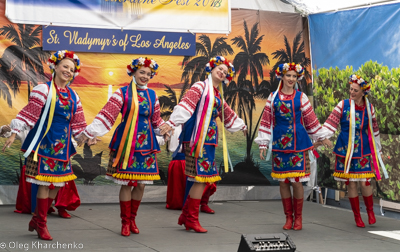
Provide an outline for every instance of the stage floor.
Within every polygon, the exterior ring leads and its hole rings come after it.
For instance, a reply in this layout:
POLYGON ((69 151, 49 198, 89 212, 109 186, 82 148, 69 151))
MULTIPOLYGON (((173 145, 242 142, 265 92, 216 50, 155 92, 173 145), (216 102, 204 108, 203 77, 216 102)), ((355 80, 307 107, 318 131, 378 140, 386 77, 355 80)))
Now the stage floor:
MULTIPOLYGON (((179 252, 183 251, 198 252, 228 252, 237 251, 242 234, 268 234, 285 232, 282 228, 285 220, 281 201, 273 200, 269 201, 234 201, 210 203, 210 207, 217 211, 215 215, 200 213, 200 221, 203 227, 208 229, 208 233, 202 234, 186 231, 183 227, 176 225, 180 210, 167 210, 164 203, 143 203, 138 210, 137 223, 141 233, 122 238, 120 234, 119 204, 83 204, 75 211, 71 213, 72 219, 63 219, 53 213, 48 218, 48 227, 54 241, 39 241, 35 232, 28 232, 29 214, 18 214, 13 212, 14 206, 6 205, 0 206, 0 251, 56 251, 69 250, 98 251, 179 252)), ((286 230, 299 251, 309 252, 320 251, 328 252, 345 251, 359 252, 376 251, 395 252, 400 251, 400 220, 384 217, 376 212, 377 223, 373 226, 368 225, 367 215, 362 212, 362 217, 367 228, 358 228, 354 223, 353 214, 350 210, 317 204, 312 202, 304 202, 303 219, 303 231, 286 230), (384 236, 373 233, 385 230, 384 236)))

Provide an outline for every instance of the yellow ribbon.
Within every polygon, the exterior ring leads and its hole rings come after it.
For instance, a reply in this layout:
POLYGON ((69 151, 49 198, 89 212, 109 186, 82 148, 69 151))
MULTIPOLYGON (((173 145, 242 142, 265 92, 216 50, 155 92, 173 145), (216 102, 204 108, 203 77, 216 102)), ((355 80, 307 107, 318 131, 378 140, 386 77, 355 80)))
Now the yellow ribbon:
POLYGON ((224 123, 224 99, 222 81, 219 86, 219 90, 221 95, 221 103, 222 111, 221 109, 222 117, 222 129, 223 147, 223 152, 224 166, 224 170, 226 174, 229 170, 228 161, 228 151, 226 139, 224 123))
POLYGON ((44 138, 48 132, 51 127, 51 126, 53 119, 55 110, 56 98, 56 88, 53 79, 55 78, 53 78, 50 85, 54 87, 50 89, 52 90, 51 94, 51 102, 49 114, 48 122, 46 130, 35 151, 33 160, 36 162, 38 161, 38 152, 40 145, 41 142, 44 138))

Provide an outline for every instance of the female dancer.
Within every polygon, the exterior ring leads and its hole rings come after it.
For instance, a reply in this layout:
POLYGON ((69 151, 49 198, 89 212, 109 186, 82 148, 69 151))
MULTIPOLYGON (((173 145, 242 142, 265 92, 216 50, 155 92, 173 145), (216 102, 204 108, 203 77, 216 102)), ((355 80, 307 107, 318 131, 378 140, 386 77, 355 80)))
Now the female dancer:
POLYGON ((135 220, 139 206, 143 196, 145 184, 153 184, 153 180, 160 180, 158 165, 156 155, 160 150, 155 133, 164 123, 160 116, 160 108, 158 98, 154 90, 147 88, 148 82, 157 74, 159 66, 154 60, 141 57, 133 60, 131 64, 127 66, 127 74, 133 77, 130 85, 121 88, 116 91, 95 118, 93 122, 85 128, 83 140, 77 144, 80 145, 89 138, 94 139, 98 136, 103 136, 111 129, 120 113, 122 114, 122 121, 116 129, 109 145, 110 151, 110 157, 109 164, 107 169, 106 178, 111 180, 121 185, 119 197, 120 201, 120 214, 122 221, 121 235, 125 236, 129 236, 131 232, 138 234, 139 230, 136 224, 135 220))
POLYGON ((18 114, 16 118, 11 121, 11 130, 12 134, 5 143, 3 151, 13 143, 18 133, 26 130, 30 130, 21 148, 25 152, 27 181, 38 185, 36 210, 29 224, 29 231, 36 230, 40 239, 46 240, 52 240, 47 228, 47 212, 49 208, 49 204, 55 197, 59 189, 76 178, 71 168, 70 159, 76 152, 72 142, 72 136, 79 138, 86 125, 83 109, 78 95, 69 86, 80 70, 80 60, 72 51, 62 50, 51 56, 48 62, 53 76, 50 83, 37 85, 32 90, 28 104, 18 114))
MULTIPOLYGON (((183 151, 185 154, 185 173, 194 183, 189 192, 189 195, 182 210, 182 214, 179 218, 178 223, 180 225, 184 224, 187 230, 193 229, 197 232, 207 232, 207 229, 202 228, 198 220, 200 202, 205 188, 206 183, 212 183, 221 180, 215 164, 215 147, 217 146, 218 132, 216 118, 220 117, 223 124, 226 129, 231 132, 235 132, 241 130, 246 134, 247 128, 242 119, 239 118, 223 99, 222 88, 222 82, 226 83, 232 79, 234 72, 233 65, 227 60, 220 55, 211 59, 206 66, 206 70, 209 74, 207 80, 194 83, 171 114, 170 118, 162 132, 169 132, 172 128, 184 124, 180 140, 183 142, 183 151)), ((227 163, 227 153, 225 152, 224 159, 227 163)), ((224 151, 226 148, 226 142, 224 139, 224 151)))
POLYGON ((376 119, 374 107, 368 101, 367 96, 370 91, 371 85, 357 75, 351 75, 349 79, 350 89, 350 99, 340 101, 332 112, 323 126, 328 130, 325 136, 329 138, 334 135, 340 123, 341 131, 339 135, 333 152, 336 156, 334 179, 338 181, 345 181, 348 191, 348 195, 354 215, 357 227, 365 227, 360 214, 357 184, 359 182, 364 201, 368 215, 369 224, 373 225, 376 221, 373 209, 373 203, 372 188, 369 181, 376 175, 377 179, 380 180, 379 164, 380 164, 386 178, 388 177, 380 155, 381 148, 378 124, 376 119))
MULTIPOLYGON (((280 81, 277 91, 272 93, 268 98, 263 114, 259 129, 258 136, 254 141, 259 145, 260 151, 260 157, 263 161, 268 147, 267 161, 269 159, 272 151, 272 178, 279 181, 281 197, 286 218, 286 222, 282 229, 286 229, 302 230, 302 219, 303 197, 304 191, 302 183, 309 180, 310 172, 309 160, 309 156, 313 157, 313 154, 308 152, 313 148, 310 138, 318 140, 323 131, 321 126, 306 95, 303 93, 295 90, 296 83, 304 77, 304 70, 301 65, 292 63, 280 64, 275 74, 280 81), (293 188, 293 204, 290 188, 291 184, 293 188), (295 220, 293 225, 293 211, 295 220)), ((330 140, 324 139, 324 144, 331 145, 330 140)))

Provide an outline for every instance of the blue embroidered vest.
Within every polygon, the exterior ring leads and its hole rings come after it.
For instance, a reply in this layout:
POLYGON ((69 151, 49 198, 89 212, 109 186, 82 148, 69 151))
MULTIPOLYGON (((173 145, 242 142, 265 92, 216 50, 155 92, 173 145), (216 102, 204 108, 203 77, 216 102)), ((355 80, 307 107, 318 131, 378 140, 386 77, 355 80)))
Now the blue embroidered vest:
POLYGON ((274 113, 275 117, 275 125, 273 129, 273 151, 288 152, 299 152, 307 150, 311 148, 312 144, 307 132, 301 122, 301 118, 302 116, 300 108, 301 108, 301 98, 302 92, 295 91, 295 93, 290 100, 281 100, 278 94, 273 102, 274 113))
MULTIPOLYGON (((152 126, 151 119, 154 112, 154 106, 156 102, 156 94, 154 90, 150 89, 137 89, 138 98, 139 104, 139 111, 137 131, 137 137, 133 140, 134 144, 135 152, 141 152, 143 156, 155 152, 159 152, 160 148, 156 138, 156 135, 152 126)), ((121 139, 126 125, 126 121, 130 112, 126 110, 125 116, 123 120, 117 127, 115 131, 109 146, 110 149, 116 151, 121 143, 122 145, 125 139, 121 139)), ((124 104, 121 110, 122 115, 124 110, 127 105, 127 101, 125 101, 126 91, 127 93, 128 86, 121 88, 121 89, 124 100, 124 104)))
MULTIPOLYGON (((64 162, 69 161, 70 157, 74 155, 76 152, 71 139, 72 135, 70 123, 77 109, 77 98, 73 90, 67 86, 70 95, 69 99, 64 101, 59 99, 58 94, 57 96, 53 120, 50 129, 44 138, 43 137, 47 127, 49 115, 46 115, 46 119, 38 140, 33 150, 35 150, 40 141, 40 146, 38 150, 38 155, 44 157, 62 161, 64 162)), ((40 117, 33 129, 30 131, 21 148, 22 151, 26 151, 38 130, 40 117)), ((68 93, 60 92, 64 97, 68 97, 68 93)), ((41 117, 43 116, 44 106, 42 107, 41 117)), ((51 81, 46 84, 50 87, 51 81)))
MULTIPOLYGON (((356 106, 355 115, 355 138, 354 145, 353 158, 361 158, 370 155, 371 151, 368 139, 368 114, 366 106, 360 111, 356 106)), ((346 156, 349 137, 350 123, 350 102, 348 99, 343 101, 343 107, 341 121, 340 120, 341 131, 339 135, 334 149, 334 153, 339 156, 344 157, 346 156)))

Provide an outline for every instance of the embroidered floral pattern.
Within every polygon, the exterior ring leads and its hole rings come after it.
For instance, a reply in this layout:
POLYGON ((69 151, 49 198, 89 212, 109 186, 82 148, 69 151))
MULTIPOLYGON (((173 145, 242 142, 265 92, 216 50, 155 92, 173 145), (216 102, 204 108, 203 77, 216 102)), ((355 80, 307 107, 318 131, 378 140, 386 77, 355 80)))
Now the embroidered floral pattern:
POLYGON ((281 157, 277 157, 279 156, 275 154, 273 156, 273 160, 276 166, 280 168, 283 168, 284 164, 282 161, 282 158, 281 157))
POLYGON ((68 162, 57 161, 53 159, 47 158, 42 158, 42 162, 44 165, 44 170, 48 171, 49 170, 52 172, 62 171, 65 172, 66 170, 70 170, 70 166, 68 162))
POLYGON ((278 103, 278 107, 281 114, 285 114, 282 116, 287 117, 291 117, 292 115, 291 116, 291 111, 290 104, 287 104, 283 102, 279 101, 278 103))
POLYGON ((216 137, 216 132, 217 134, 216 127, 215 125, 212 126, 210 126, 208 130, 208 132, 206 136, 206 141, 208 141, 212 139, 215 139, 216 137))
POLYGON ((136 148, 140 148, 143 147, 143 146, 148 144, 148 136, 147 132, 148 133, 146 129, 143 129, 140 133, 139 131, 137 135, 136 148))
POLYGON ((293 136, 292 134, 288 133, 287 132, 284 136, 283 134, 279 140, 278 145, 281 147, 279 148, 285 149, 286 147, 290 147, 292 146, 293 136))
POLYGON ((302 163, 303 157, 302 153, 297 153, 290 159, 289 163, 292 167, 296 166, 300 167, 302 163))

